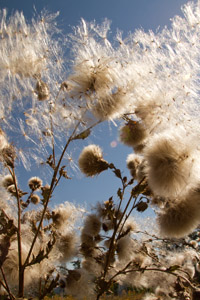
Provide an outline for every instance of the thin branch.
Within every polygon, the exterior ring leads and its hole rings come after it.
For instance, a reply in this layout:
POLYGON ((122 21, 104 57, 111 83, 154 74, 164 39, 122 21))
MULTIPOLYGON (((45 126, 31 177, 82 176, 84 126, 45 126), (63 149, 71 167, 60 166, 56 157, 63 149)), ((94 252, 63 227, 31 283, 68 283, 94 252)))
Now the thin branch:
POLYGON ((119 232, 118 235, 117 239, 119 239, 121 236, 121 234, 127 220, 132 212, 137 206, 136 207, 135 203, 138 197, 136 197, 133 205, 129 212, 126 216, 121 227, 119 232))
MULTIPOLYGON (((137 269, 127 270, 125 273, 140 272, 153 271, 165 273, 170 274, 178 278, 180 278, 189 284, 189 285, 192 289, 196 291, 200 291, 200 288, 198 288, 192 284, 190 280, 183 276, 174 272, 170 271, 166 269, 150 268, 141 268, 137 269)), ((121 273, 120 273, 118 274, 123 274, 121 273)))
POLYGON ((23 296, 24 288, 23 270, 22 261, 22 254, 21 235, 21 206, 19 193, 17 185, 15 171, 13 166, 12 170, 8 165, 7 167, 13 179, 16 193, 17 204, 18 212, 18 223, 17 234, 18 250, 18 254, 19 272, 19 296, 23 296))
POLYGON ((56 181, 57 174, 59 170, 59 168, 66 150, 73 139, 73 137, 77 129, 80 124, 80 122, 78 122, 74 129, 65 146, 62 152, 59 160, 54 172, 51 183, 48 196, 46 200, 41 218, 36 232, 33 240, 28 254, 26 259, 24 263, 24 269, 28 263, 34 246, 39 233, 40 229, 42 225, 45 214, 47 209, 52 192, 54 185, 56 181))
POLYGON ((6 278, 3 268, 4 267, 0 267, 0 268, 4 282, 6 284, 2 284, 4 283, 0 280, 0 282, 4 288, 8 293, 10 297, 10 299, 15 299, 15 298, 11 292, 8 284, 6 278))

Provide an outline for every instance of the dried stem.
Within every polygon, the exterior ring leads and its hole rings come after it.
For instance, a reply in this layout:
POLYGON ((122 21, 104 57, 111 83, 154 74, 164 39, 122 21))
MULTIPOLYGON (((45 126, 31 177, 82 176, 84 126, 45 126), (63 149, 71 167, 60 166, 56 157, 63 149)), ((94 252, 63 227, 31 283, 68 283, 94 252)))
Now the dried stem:
POLYGON ((18 293, 19 297, 23 297, 24 291, 24 269, 22 263, 22 252, 21 233, 21 206, 19 193, 17 185, 15 171, 13 166, 12 170, 8 165, 7 167, 13 179, 14 184, 16 193, 17 204, 18 214, 18 224, 17 233, 18 251, 18 255, 19 273, 19 286, 18 293))
POLYGON ((11 300, 14 299, 15 299, 15 298, 11 292, 8 284, 6 278, 3 268, 4 267, 0 267, 0 268, 4 282, 4 284, 0 279, 0 282, 3 287, 8 293, 10 297, 11 300))
POLYGON ((28 254, 24 264, 24 269, 28 263, 34 246, 40 230, 42 225, 45 214, 47 209, 52 192, 54 185, 56 181, 57 174, 59 170, 59 168, 66 150, 73 139, 73 137, 77 129, 80 124, 80 122, 78 122, 74 129, 65 146, 61 154, 60 158, 56 167, 54 171, 50 187, 48 195, 44 205, 44 207, 40 221, 36 232, 33 240, 28 254))
MULTIPOLYGON (((121 224, 127 211, 130 204, 132 200, 134 195, 133 191, 132 191, 125 208, 118 222, 115 226, 114 229, 111 239, 109 248, 107 252, 105 265, 103 274, 103 278, 105 278, 110 265, 110 262, 111 256, 113 252, 113 247, 115 243, 115 242, 119 237, 125 223, 124 221, 118 233, 118 231, 121 224), (118 238, 116 238, 117 232, 118 234, 118 238)), ((137 189, 143 181, 143 179, 133 188, 136 190, 138 190, 137 189)), ((106 291, 101 291, 97 296, 97 299, 101 298, 99 297, 106 291)), ((138 194, 135 198, 133 206, 134 208, 138 197, 138 194)), ((125 186, 122 178, 119 178, 122 180, 123 184, 123 191, 125 191, 125 186)), ((123 196, 120 202, 120 207, 123 198, 123 196)), ((118 206, 118 210, 119 212, 119 208, 118 206)), ((127 220, 127 219, 128 218, 124 219, 127 220)), ((114 169, 116 170, 115 167, 114 169)), ((130 265, 129 263, 128 265, 130 265)))
MULTIPOLYGON (((124 273, 128 274, 126 273, 137 272, 143 272, 141 273, 148 271, 153 271, 165 273, 170 274, 178 278, 180 278, 184 281, 188 283, 188 285, 195 291, 199 291, 200 293, 200 288, 198 288, 192 284, 190 280, 185 277, 181 275, 166 269, 152 268, 140 268, 136 269, 128 270, 124 273)), ((120 273, 117 275, 121 274, 123 273, 120 273)))
MULTIPOLYGON (((57 181, 56 180, 57 176, 62 160, 67 149, 70 143, 70 142, 74 140, 75 134, 80 124, 80 120, 75 127, 64 148, 62 152, 56 167, 55 167, 48 195, 46 200, 44 206, 41 218, 38 226, 28 254, 23 266, 23 267, 25 271, 26 266, 28 265, 31 254, 37 238, 43 222, 44 218, 49 202, 51 196, 54 189, 54 187, 57 181)), ((87 130, 92 128, 101 122, 102 121, 98 121, 98 122, 90 126, 87 130)))

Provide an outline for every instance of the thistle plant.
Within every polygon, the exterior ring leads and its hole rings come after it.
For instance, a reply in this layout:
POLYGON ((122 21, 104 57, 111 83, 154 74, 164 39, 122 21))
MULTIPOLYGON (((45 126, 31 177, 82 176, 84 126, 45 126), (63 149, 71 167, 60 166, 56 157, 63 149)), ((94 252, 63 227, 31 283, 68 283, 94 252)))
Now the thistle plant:
POLYGON ((1 12, 0 35, 0 113, 1 117, 0 140, 1 181, 0 188, 0 282, 2 290, 10 299, 29 297, 43 298, 58 286, 79 299, 100 299, 103 294, 111 292, 114 284, 142 287, 148 291, 143 299, 194 299, 199 292, 199 239, 192 236, 199 233, 198 227, 200 218, 199 159, 199 63, 200 4, 190 2, 182 8, 184 17, 175 16, 170 27, 156 33, 139 30, 123 39, 122 33, 118 32, 114 43, 108 40, 110 22, 106 19, 101 26, 82 20, 73 33, 64 38, 56 23, 56 15, 45 13, 28 23, 22 13, 17 12, 9 18, 5 9, 1 12), (114 122, 119 128, 119 140, 131 149, 126 162, 130 175, 125 177, 115 163, 107 161, 100 146, 94 144, 86 145, 77 160, 80 170, 87 177, 97 176, 106 171, 118 178, 121 185, 113 196, 95 205, 94 211, 85 213, 84 209, 67 202, 54 207, 51 202, 57 187, 65 179, 69 185, 73 174, 70 165, 72 165, 71 152, 75 153, 79 140, 86 140, 94 128, 103 122, 114 122), (148 232, 144 227, 138 226, 135 212, 142 213, 151 206, 154 210, 157 222, 156 230, 148 232), (29 170, 41 163, 46 169, 44 179, 36 173, 29 179, 25 189, 19 174, 22 167, 29 170), (66 263, 75 258, 81 259, 77 269, 70 269, 66 263), (70 47, 73 60, 68 61, 64 51, 65 47, 70 47))

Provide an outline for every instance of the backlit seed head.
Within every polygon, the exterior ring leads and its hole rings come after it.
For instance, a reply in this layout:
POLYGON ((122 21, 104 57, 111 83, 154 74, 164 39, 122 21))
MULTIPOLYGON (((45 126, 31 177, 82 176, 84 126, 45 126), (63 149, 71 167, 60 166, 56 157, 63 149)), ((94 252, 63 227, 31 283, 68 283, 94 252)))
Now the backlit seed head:
POLYGON ((30 189, 34 191, 40 189, 42 185, 42 180, 40 178, 36 177, 33 177, 29 179, 28 184, 30 189))
POLYGON ((36 205, 37 204, 40 202, 40 197, 37 195, 35 194, 31 196, 31 202, 36 205))
POLYGON ((134 147, 138 145, 142 144, 143 140, 146 138, 146 134, 145 129, 141 123, 134 121, 130 120, 125 126, 121 127, 120 132, 120 141, 124 144, 128 146, 134 147))
POLYGON ((14 184, 13 177, 12 176, 8 174, 9 175, 6 175, 3 179, 2 184, 5 188, 9 188, 8 187, 14 184))
POLYGON ((102 171, 107 170, 109 166, 108 162, 104 160, 102 155, 102 151, 100 147, 96 145, 90 145, 86 147, 85 147, 80 155, 79 160, 79 167, 82 172, 87 176, 92 176, 100 174, 102 171))

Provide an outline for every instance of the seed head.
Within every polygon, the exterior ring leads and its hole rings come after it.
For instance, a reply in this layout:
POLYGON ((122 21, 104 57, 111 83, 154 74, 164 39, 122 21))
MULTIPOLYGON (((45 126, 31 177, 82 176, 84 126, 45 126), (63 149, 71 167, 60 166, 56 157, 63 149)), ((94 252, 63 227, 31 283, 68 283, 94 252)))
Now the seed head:
POLYGON ((47 84, 43 81, 42 80, 38 80, 36 85, 36 89, 35 91, 38 97, 38 100, 42 101, 47 100, 48 100, 49 96, 49 88, 47 84))
POLYGON ((42 185, 42 180, 40 178, 36 177, 33 177, 29 179, 28 184, 31 190, 34 191, 40 189, 42 185))
POLYGON ((134 147, 141 144, 145 138, 146 136, 146 134, 145 129, 141 123, 135 121, 131 121, 131 119, 125 126, 121 127, 120 132, 120 139, 122 143, 128 146, 134 147))
POLYGON ((190 233, 198 226, 200 217, 200 201, 199 194, 192 192, 183 199, 173 199, 169 200, 165 207, 158 216, 158 223, 160 227, 161 234, 164 236, 176 238, 184 237, 190 233))
POLYGON ((159 134, 153 137, 151 141, 145 150, 145 154, 147 162, 147 167, 146 169, 148 181, 150 187, 154 193, 160 196, 169 197, 173 197, 179 194, 189 183, 196 182, 197 173, 193 171, 196 165, 196 158, 194 150, 191 147, 184 135, 179 135, 179 133, 170 132, 159 134))
POLYGON ((132 153, 133 154, 129 154, 126 161, 127 165, 127 168, 130 170, 131 176, 135 178, 138 171, 139 165, 142 163, 143 157, 139 155, 132 153))
POLYGON ((37 195, 35 194, 31 196, 31 202, 36 205, 40 202, 40 197, 37 195))
POLYGON ((87 216, 85 220, 84 225, 83 232, 89 235, 93 236, 97 236, 99 234, 101 227, 101 223, 99 219, 100 218, 95 215, 95 214, 91 214, 87 216))
POLYGON ((102 151, 100 147, 96 145, 90 145, 86 147, 85 147, 80 155, 79 160, 79 167, 82 172, 87 176, 92 176, 100 174, 102 171, 107 170, 109 166, 108 162, 104 160, 102 155, 102 151))
POLYGON ((2 161, 7 165, 12 168, 14 168, 14 162, 16 157, 16 153, 14 148, 13 146, 8 144, 8 146, 2 149, 1 153, 2 157, 2 161))
POLYGON ((6 175, 3 179, 2 184, 6 189, 10 186, 14 184, 13 177, 12 176, 8 174, 9 175, 6 175))

